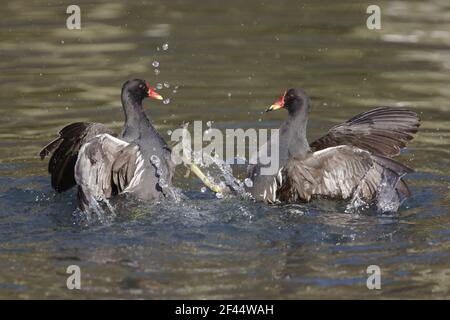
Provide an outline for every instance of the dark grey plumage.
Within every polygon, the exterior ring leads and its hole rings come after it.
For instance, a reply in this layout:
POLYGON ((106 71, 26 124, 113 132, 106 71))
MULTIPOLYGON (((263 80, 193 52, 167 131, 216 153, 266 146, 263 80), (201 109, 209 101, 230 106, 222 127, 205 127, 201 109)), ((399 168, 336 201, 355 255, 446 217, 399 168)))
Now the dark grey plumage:
POLYGON ((309 105, 306 93, 300 89, 289 89, 278 103, 271 107, 288 109, 288 118, 280 127, 280 167, 276 175, 260 176, 261 165, 249 166, 248 176, 253 180, 253 187, 248 189, 255 198, 269 203, 307 201, 319 197, 342 199, 361 200, 368 203, 377 203, 380 195, 389 189, 394 195, 397 201, 410 195, 408 188, 402 177, 413 170, 389 158, 398 155, 400 151, 419 129, 420 121, 415 113, 401 108, 378 108, 360 114, 345 122, 334 127, 325 135, 309 145, 306 140, 306 129, 309 105))
POLYGON ((51 183, 53 188, 58 192, 63 192, 76 185, 74 174, 74 167, 78 157, 78 153, 82 145, 96 136, 103 133, 114 135, 113 131, 101 124, 97 123, 78 122, 67 125, 59 132, 59 136, 43 148, 39 154, 42 160, 51 153, 53 153, 49 161, 48 170, 51 176, 51 183))
POLYGON ((171 160, 171 151, 163 139, 151 124, 142 106, 142 100, 148 96, 160 99, 161 97, 151 89, 145 81, 136 79, 128 81, 122 87, 122 102, 125 115, 124 129, 120 138, 115 137, 112 131, 97 123, 73 123, 63 128, 60 132, 60 136, 48 144, 40 153, 41 159, 53 152, 49 165, 53 188, 58 192, 64 191, 78 184, 78 205, 83 210, 89 208, 96 200, 109 198, 114 195, 122 193, 130 193, 143 200, 151 200, 156 199, 164 195, 164 191, 161 185, 163 180, 165 185, 170 186, 174 169, 174 165, 171 160))
POLYGON ((400 178, 408 173, 412 172, 412 170, 391 159, 381 156, 372 154, 367 151, 354 147, 344 145, 333 147, 309 154, 305 157, 293 157, 288 160, 285 166, 280 169, 279 173, 274 180, 275 186, 271 189, 276 191, 267 195, 267 202, 286 202, 309 201, 314 198, 321 197, 336 199, 348 199, 353 198, 370 203, 383 187, 391 187, 393 192, 397 192, 397 199, 399 200, 410 195, 407 186, 400 178))
POLYGON ((371 152, 389 157, 393 157, 399 155, 401 149, 405 147, 408 142, 413 139, 415 133, 417 133, 420 123, 416 113, 402 108, 397 108, 381 107, 360 114, 343 123, 333 127, 327 134, 311 143, 311 149, 314 151, 321 150, 325 148, 344 144, 362 148, 371 152))

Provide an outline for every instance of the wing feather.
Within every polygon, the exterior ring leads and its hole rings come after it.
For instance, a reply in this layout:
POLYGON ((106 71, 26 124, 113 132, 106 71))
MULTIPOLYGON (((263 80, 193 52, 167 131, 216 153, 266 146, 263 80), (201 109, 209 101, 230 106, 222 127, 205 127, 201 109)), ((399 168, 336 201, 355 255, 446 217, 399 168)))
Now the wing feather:
POLYGON ((269 202, 294 202, 299 200, 308 201, 315 197, 321 197, 347 199, 357 196, 361 199, 369 202, 376 199, 380 191, 380 186, 384 183, 406 197, 409 193, 406 183, 401 178, 412 170, 393 160, 379 155, 374 155, 367 151, 349 146, 337 146, 314 152, 304 158, 296 157, 290 158, 285 166, 281 168, 275 179, 277 183, 276 197, 265 199, 269 202))
POLYGON ((360 114, 339 125, 334 126, 327 134, 311 143, 311 149, 314 151, 322 150, 331 147, 342 145, 351 145, 383 156, 392 157, 398 155, 400 151, 414 136, 420 125, 420 121, 416 113, 402 108, 397 108, 381 107, 360 114))
POLYGON ((53 188, 58 192, 62 192, 68 190, 76 184, 74 174, 74 168, 78 157, 78 153, 83 144, 98 135, 103 133, 114 134, 112 131, 103 125, 98 123, 77 122, 67 125, 59 132, 59 136, 48 144, 40 151, 39 156, 43 159, 51 153, 53 153, 49 161, 48 167, 48 171, 51 175, 51 183, 53 188))
POLYGON ((81 147, 75 167, 75 180, 79 187, 78 194, 79 207, 83 210, 92 206, 95 201, 109 198, 111 195, 123 192, 131 185, 138 174, 138 163, 143 160, 138 146, 119 139, 107 134, 101 134, 92 139, 81 147))

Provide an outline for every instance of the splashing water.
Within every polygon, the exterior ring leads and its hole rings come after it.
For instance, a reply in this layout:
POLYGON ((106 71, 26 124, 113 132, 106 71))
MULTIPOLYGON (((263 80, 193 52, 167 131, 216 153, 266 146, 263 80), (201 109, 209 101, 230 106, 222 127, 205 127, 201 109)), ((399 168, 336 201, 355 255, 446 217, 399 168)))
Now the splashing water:
MULTIPOLYGON (((244 183, 235 177, 234 177, 232 169, 230 165, 220 159, 217 155, 213 156, 203 153, 203 159, 208 160, 204 162, 206 162, 215 165, 219 170, 219 174, 215 177, 211 177, 208 171, 208 177, 217 183, 217 180, 219 180, 218 184, 224 191, 228 188, 236 194, 243 197, 245 199, 252 199, 251 194, 246 191, 244 183)), ((222 193, 219 197, 224 195, 222 193)))
POLYGON ((78 214, 76 215, 83 220, 85 220, 86 225, 91 225, 98 222, 103 225, 110 225, 114 219, 117 215, 115 210, 111 204, 108 199, 101 197, 94 197, 91 195, 85 195, 90 198, 89 203, 89 207, 84 211, 77 209, 78 214))
POLYGON ((386 175, 384 175, 381 183, 378 188, 377 193, 377 203, 376 201, 377 210, 384 213, 391 212, 397 212, 404 199, 401 198, 395 188, 397 184, 399 179, 391 178, 391 179, 386 175))
POLYGON ((154 155, 153 154, 150 158, 151 163, 157 168, 159 168, 160 164, 160 160, 158 156, 154 155))
MULTIPOLYGON (((228 193, 231 191, 236 194, 243 197, 245 199, 253 199, 252 195, 245 190, 244 183, 234 177, 231 166, 219 158, 217 154, 213 156, 202 152, 202 150, 193 152, 189 144, 183 146, 184 150, 183 149, 184 154, 191 154, 194 163, 203 168, 217 168, 220 172, 214 172, 214 176, 208 171, 204 173, 208 179, 221 188, 223 192, 219 192, 215 195, 220 199, 224 197, 224 193, 228 193)), ((185 123, 182 127, 187 132, 188 123, 185 123)), ((211 127, 213 122, 212 121, 208 121, 206 126, 211 127)), ((191 164, 189 159, 183 159, 187 164, 191 164)), ((188 140, 186 136, 182 138, 188 140)))
POLYGON ((166 175, 164 171, 161 167, 161 161, 159 157, 155 155, 151 155, 150 160, 151 164, 153 165, 155 169, 156 177, 158 178, 158 182, 157 183, 161 189, 161 191, 164 195, 165 197, 173 200, 177 203, 181 201, 183 195, 180 189, 170 186, 166 180, 166 175))
POLYGON ((363 210, 369 207, 369 204, 365 202, 365 201, 361 199, 358 192, 355 192, 355 194, 352 199, 347 205, 345 209, 345 212, 348 213, 358 213, 363 210))

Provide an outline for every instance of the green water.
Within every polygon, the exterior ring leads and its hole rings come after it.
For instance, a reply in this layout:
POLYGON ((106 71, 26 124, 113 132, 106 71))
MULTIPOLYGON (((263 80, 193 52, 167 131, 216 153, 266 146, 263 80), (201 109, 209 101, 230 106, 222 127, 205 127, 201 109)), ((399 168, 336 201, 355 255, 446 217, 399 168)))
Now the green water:
MULTIPOLYGON (((449 256, 450 222, 449 214, 450 160, 450 4, 444 0, 420 1, 378 1, 382 11, 382 30, 366 29, 366 3, 349 1, 134 1, 79 1, 82 19, 81 30, 66 30, 66 4, 56 1, 1 1, 0 48, 0 298, 365 298, 450 298, 449 256), (181 204, 145 205, 140 215, 122 217, 109 226, 82 227, 74 221, 75 199, 74 191, 62 195, 52 192, 44 163, 36 156, 40 149, 65 124, 76 121, 101 122, 119 131, 124 120, 120 104, 120 86, 128 78, 144 78, 155 86, 166 81, 170 86, 159 91, 171 101, 167 105, 150 101, 145 104, 152 121, 163 134, 180 126, 183 121, 211 120, 217 128, 277 128, 286 115, 282 112, 262 113, 288 87, 302 87, 310 94, 312 105, 309 124, 310 138, 318 137, 335 124, 376 106, 402 106, 417 112, 422 120, 421 132, 398 159, 416 170, 408 179, 413 195, 396 215, 346 214, 344 203, 324 203, 271 207, 233 198, 218 200, 213 195, 201 192, 198 181, 183 178, 184 169, 178 170, 175 181, 191 198, 181 204), (72 264, 80 265, 82 272, 82 290, 71 291, 66 288, 66 267, 72 264), (366 285, 366 267, 373 263, 382 269, 382 290, 367 290, 366 285), (159 75, 155 74, 152 63, 159 61, 159 75)), ((243 176, 242 168, 237 168, 236 175, 243 176)))

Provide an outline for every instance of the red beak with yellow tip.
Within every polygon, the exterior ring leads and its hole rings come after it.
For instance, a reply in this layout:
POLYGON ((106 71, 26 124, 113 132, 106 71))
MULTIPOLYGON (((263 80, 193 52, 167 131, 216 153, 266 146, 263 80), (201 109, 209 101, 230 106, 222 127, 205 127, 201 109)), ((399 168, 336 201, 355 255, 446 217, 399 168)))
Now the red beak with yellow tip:
POLYGON ((282 96, 281 96, 279 100, 274 103, 269 107, 266 109, 266 113, 267 112, 279 109, 284 107, 284 98, 286 94, 287 91, 286 90, 282 96))
POLYGON ((163 100, 163 97, 159 94, 152 88, 149 88, 148 91, 148 97, 158 100, 163 100))

